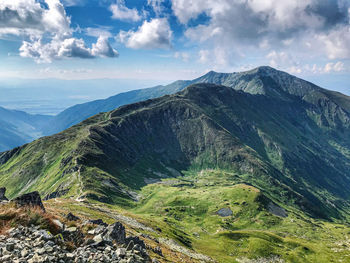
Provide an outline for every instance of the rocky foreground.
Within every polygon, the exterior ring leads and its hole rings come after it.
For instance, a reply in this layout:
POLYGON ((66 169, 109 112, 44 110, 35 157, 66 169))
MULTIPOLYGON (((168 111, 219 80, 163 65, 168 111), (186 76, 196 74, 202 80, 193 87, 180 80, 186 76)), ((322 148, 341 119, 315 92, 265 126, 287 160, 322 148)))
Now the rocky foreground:
MULTIPOLYGON (((76 263, 91 262, 111 262, 128 263, 159 262, 149 257, 145 243, 140 237, 129 235, 127 237, 124 225, 118 222, 109 225, 100 219, 96 220, 83 220, 69 212, 64 219, 70 224, 64 224, 59 220, 54 218, 49 221, 50 226, 46 229, 42 226, 27 225, 27 226, 18 225, 5 231, 3 229, 0 238, 0 263, 6 263, 27 262, 31 263, 42 262, 76 263), (50 228, 55 230, 55 235, 47 230, 50 228)), ((45 215, 45 209, 37 192, 29 193, 13 200, 16 207, 20 206, 24 213, 30 213, 30 209, 38 209, 45 215)), ((161 250, 157 252, 161 254, 161 250)))
POLYGON ((90 231, 92 238, 86 239, 82 245, 72 251, 63 241, 64 239, 69 240, 73 240, 78 238, 82 235, 77 228, 73 227, 67 229, 63 231, 63 235, 54 236, 45 230, 41 230, 37 227, 24 227, 20 226, 11 229, 7 232, 8 236, 0 235, 0 262, 55 262, 69 263, 70 262, 118 262, 122 263, 153 262, 157 262, 157 260, 151 261, 147 253, 144 242, 137 237, 125 237, 125 231, 123 227, 119 222, 108 226, 98 226, 94 229, 90 231), (124 239, 124 243, 120 243, 121 239, 124 239))

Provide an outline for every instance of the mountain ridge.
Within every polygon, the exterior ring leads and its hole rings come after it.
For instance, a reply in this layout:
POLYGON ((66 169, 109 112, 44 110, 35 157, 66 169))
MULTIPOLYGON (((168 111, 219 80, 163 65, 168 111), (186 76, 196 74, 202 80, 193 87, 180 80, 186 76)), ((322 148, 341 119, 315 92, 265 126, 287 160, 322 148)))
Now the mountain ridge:
POLYGON ((113 111, 96 115, 61 133, 38 140, 13 152, 13 156, 9 153, 0 156, 0 183, 7 181, 16 174, 22 175, 10 183, 9 191, 12 195, 20 192, 38 188, 46 196, 60 195, 91 198, 108 202, 126 202, 125 199, 137 199, 137 191, 146 184, 146 180, 164 177, 179 176, 182 170, 212 168, 233 170, 238 172, 244 181, 270 193, 271 198, 299 206, 317 216, 336 217, 346 216, 349 204, 347 200, 348 192, 344 186, 350 184, 350 180, 347 172, 350 166, 348 156, 340 154, 339 149, 349 149, 349 138, 338 139, 344 133, 338 128, 348 129, 346 120, 337 126, 325 126, 323 122, 317 121, 323 113, 315 111, 315 105, 301 100, 287 101, 282 97, 278 100, 261 94, 252 94, 226 87, 213 84, 194 84, 175 94, 123 106, 113 111), (332 139, 332 144, 324 140, 327 136, 332 139), (338 163, 337 167, 331 165, 334 160, 338 163), (25 166, 27 170, 20 169, 25 166))
MULTIPOLYGON (((24 139, 19 138, 16 142, 8 146, 5 145, 1 150, 6 150, 28 142, 41 136, 45 136, 57 133, 90 117, 101 112, 106 112, 114 109, 120 106, 177 92, 184 89, 188 85, 196 83, 211 83, 228 86, 238 90, 242 90, 247 93, 256 94, 261 94, 274 97, 278 99, 291 100, 291 93, 304 101, 309 102, 315 105, 328 103, 328 111, 338 111, 337 119, 349 119, 348 114, 350 112, 349 101, 349 97, 340 93, 323 89, 307 81, 302 80, 282 71, 277 70, 267 66, 262 66, 251 70, 242 72, 226 73, 220 73, 213 71, 193 80, 180 80, 164 86, 159 85, 151 88, 130 91, 118 94, 105 99, 75 105, 52 117, 46 117, 46 123, 35 128, 39 131, 32 136, 32 131, 28 131, 24 139), (339 107, 348 113, 339 112, 339 107), (304 94, 298 94, 303 90, 304 94), (266 91, 266 86, 270 86, 266 91), (280 91, 278 87, 283 87, 280 91), (277 88, 272 87, 277 85, 277 88)), ((334 120, 330 120, 326 114, 323 120, 318 120, 326 123, 330 121, 329 125, 335 125, 334 120)), ((18 136, 13 130, 11 133, 14 137, 18 136)), ((8 124, 3 126, 12 127, 8 124)))

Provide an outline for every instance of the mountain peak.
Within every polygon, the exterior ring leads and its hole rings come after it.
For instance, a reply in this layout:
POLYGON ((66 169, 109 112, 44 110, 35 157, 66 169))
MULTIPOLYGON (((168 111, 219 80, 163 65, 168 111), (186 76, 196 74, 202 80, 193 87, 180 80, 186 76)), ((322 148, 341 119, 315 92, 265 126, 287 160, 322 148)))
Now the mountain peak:
POLYGON ((241 72, 244 73, 256 74, 263 75, 268 75, 283 74, 287 74, 286 72, 280 71, 272 67, 268 66, 260 66, 245 72, 241 72))

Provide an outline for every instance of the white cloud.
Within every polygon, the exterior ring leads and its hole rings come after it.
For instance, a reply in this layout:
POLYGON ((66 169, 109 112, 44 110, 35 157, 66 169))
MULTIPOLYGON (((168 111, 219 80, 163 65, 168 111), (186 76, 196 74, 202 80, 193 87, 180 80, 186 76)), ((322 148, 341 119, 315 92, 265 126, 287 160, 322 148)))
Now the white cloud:
POLYGON ((336 30, 332 31, 328 33, 322 34, 316 36, 316 39, 322 43, 327 55, 329 59, 349 59, 350 57, 350 25, 346 27, 342 27, 336 30))
POLYGON ((190 55, 186 52, 175 52, 174 56, 175 58, 183 60, 184 62, 188 62, 190 57, 190 55))
POLYGON ((101 33, 97 43, 90 48, 86 47, 85 43, 83 39, 78 39, 73 37, 73 30, 70 26, 71 20, 66 14, 64 7, 59 0, 45 0, 46 8, 34 0, 4 0, 0 2, 0 35, 14 35, 27 39, 22 42, 20 49, 20 56, 32 58, 39 63, 48 63, 55 59, 61 59, 67 57, 89 58, 100 57, 116 57, 118 53, 110 45, 107 40, 108 35, 101 33))
MULTIPOLYGON (((266 52, 282 52, 295 55, 292 66, 298 67, 293 63, 299 59, 320 57, 332 59, 350 59, 350 17, 349 13, 350 1, 342 0, 325 1, 321 0, 295 0, 291 1, 269 0, 172 0, 172 9, 179 22, 186 26, 185 36, 194 43, 200 43, 202 50, 210 50, 210 54, 218 53, 210 59, 216 66, 226 64, 230 67, 235 64, 238 58, 247 55, 251 55, 252 50, 257 53, 266 52), (194 20, 202 14, 208 18, 202 23, 189 23, 190 20, 194 20), (225 56, 219 55, 225 50, 225 56)), ((203 62, 203 57, 199 59, 203 62)))
POLYGON ((112 13, 112 18, 114 19, 130 21, 134 21, 135 22, 141 20, 142 17, 139 14, 138 10, 135 8, 130 9, 125 6, 125 4, 124 0, 117 0, 117 2, 116 3, 111 5, 110 8, 110 9, 112 13))
POLYGON ((326 64, 323 70, 325 73, 336 72, 341 72, 345 70, 345 67, 343 62, 337 61, 339 62, 333 63, 331 62, 326 64))
POLYGON ((108 38, 111 38, 112 36, 111 32, 108 30, 111 30, 111 27, 102 26, 100 27, 95 28, 89 27, 84 29, 85 34, 89 36, 97 37, 97 38, 101 36, 108 38))
POLYGON ((113 49, 109 43, 107 38, 105 37, 100 36, 97 41, 95 45, 94 43, 92 46, 91 54, 94 56, 109 57, 118 57, 119 55, 119 53, 114 49, 113 49))
POLYGON ((171 47, 171 42, 172 32, 168 23, 167 19, 163 18, 155 18, 150 21, 144 21, 142 25, 135 31, 121 31, 117 37, 118 40, 126 45, 127 47, 135 49, 145 49, 164 48, 166 49, 171 47))
POLYGON ((205 64, 209 62, 209 57, 210 51, 208 50, 200 50, 199 53, 199 62, 203 64, 205 64))
POLYGON ((39 3, 34 0, 4 0, 0 2, 0 34, 28 35, 32 37, 35 37, 46 32, 54 32, 62 35, 71 33, 70 26, 70 18, 66 16, 63 6, 58 0, 46 0, 46 4, 48 5, 48 9, 43 8, 39 3))
POLYGON ((86 47, 83 39, 69 38, 63 39, 58 39, 54 38, 50 43, 44 43, 41 39, 31 42, 24 41, 20 49, 20 56, 24 57, 33 58, 36 62, 41 63, 49 63, 56 59, 61 59, 66 57, 71 58, 75 57, 80 58, 110 57, 118 57, 118 52, 112 48, 108 42, 107 38, 103 37, 99 37, 96 43, 92 45, 92 48, 86 47))

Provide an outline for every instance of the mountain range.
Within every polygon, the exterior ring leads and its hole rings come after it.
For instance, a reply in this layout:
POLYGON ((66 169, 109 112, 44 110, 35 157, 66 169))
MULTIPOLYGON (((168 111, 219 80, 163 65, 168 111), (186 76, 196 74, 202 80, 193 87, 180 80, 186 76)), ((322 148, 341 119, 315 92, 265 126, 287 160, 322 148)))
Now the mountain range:
MULTIPOLYGON (((124 93, 107 99, 74 106, 56 116, 56 126, 43 116, 22 116, 33 122, 48 134, 63 130, 53 135, 44 137, 0 154, 0 186, 7 187, 6 194, 9 198, 37 190, 50 208, 62 214, 62 209, 73 209, 81 215, 112 217, 134 226, 142 226, 142 235, 152 241, 156 240, 164 249, 163 262, 175 262, 173 250, 192 259, 186 262, 212 261, 223 262, 336 262, 350 260, 347 252, 350 247, 348 221, 350 217, 349 189, 350 177, 350 98, 343 94, 325 89, 286 73, 269 67, 260 67, 250 71, 238 73, 217 73, 212 71, 194 81, 178 81, 169 85, 124 93)), ((14 131, 21 131, 21 126, 16 124, 14 131)), ((24 113, 10 112, 16 116, 24 113)))
MULTIPOLYGON (((144 91, 136 91, 138 98, 146 98, 162 89, 163 93, 181 89, 185 83, 191 85, 176 94, 123 106, 113 111, 98 114, 58 134, 40 139, 32 143, 2 154, 0 161, 0 184, 7 183, 11 197, 29 190, 40 190, 46 197, 65 195, 81 198, 87 197, 112 203, 124 198, 137 199, 137 191, 150 180, 158 180, 164 177, 179 176, 184 171, 208 168, 235 170, 250 183, 267 191, 274 200, 301 207, 313 215, 340 218, 346 216, 349 206, 348 199, 350 143, 350 100, 347 96, 321 88, 283 72, 267 67, 261 67, 248 72, 228 74, 211 72, 192 82, 177 82, 165 87, 158 87, 144 91), (142 92, 148 94, 141 97, 142 92)), ((104 101, 93 102, 79 107, 97 105, 94 109, 108 109, 108 101, 118 101, 111 98, 104 101)), ((132 98, 125 95, 117 95, 125 101, 132 98)))
MULTIPOLYGON (((346 107, 346 96, 339 93, 319 88, 311 84, 289 75, 289 74, 274 70, 268 67, 261 67, 251 71, 231 73, 219 73, 212 71, 194 80, 179 80, 165 86, 160 85, 150 88, 137 90, 121 93, 106 99, 97 100, 73 106, 68 108, 55 116, 34 115, 34 116, 18 111, 9 110, 12 114, 17 111, 18 119, 12 117, 8 120, 7 118, 8 114, 2 114, 1 121, 12 123, 19 122, 14 126, 20 126, 23 121, 30 125, 30 130, 21 128, 21 139, 15 139, 19 135, 13 130, 5 132, 7 138, 13 137, 13 143, 6 145, 9 140, 0 138, 0 151, 8 150, 12 148, 29 142, 40 137, 54 134, 62 131, 98 113, 110 111, 120 106, 132 103, 175 93, 182 90, 189 85, 197 83, 211 83, 231 87, 237 90, 242 90, 248 93, 255 94, 263 94, 271 96, 284 96, 280 92, 272 87, 267 88, 262 86, 261 80, 254 75, 256 71, 265 71, 275 75, 277 71, 280 76, 275 76, 276 82, 283 87, 283 92, 289 92, 294 95, 302 97, 306 95, 311 96, 322 96, 325 98, 331 97, 344 107, 346 107), (40 118, 44 122, 32 120, 40 118), (288 87, 296 90, 286 90, 288 87), (298 92, 307 92, 304 94, 298 94, 298 92), (300 85, 303 85, 303 89, 299 89, 300 85), (28 116, 23 119, 22 116, 28 116)), ((313 98, 305 98, 305 100, 310 100, 313 98)), ((2 108, 3 111, 7 110, 2 108)))

